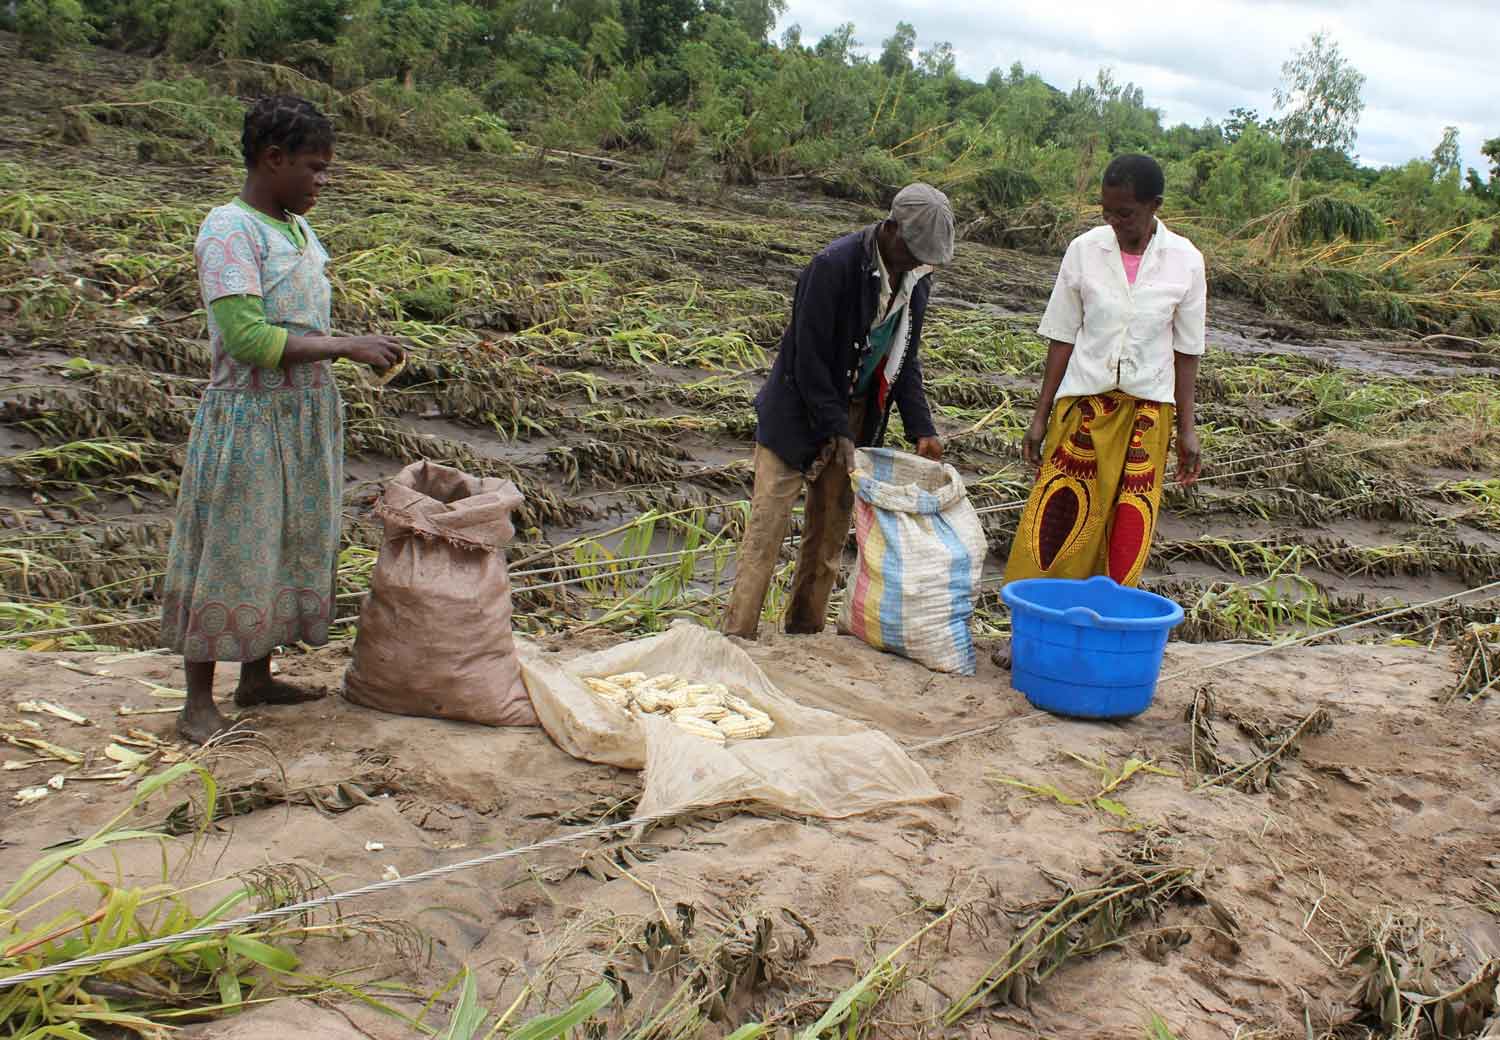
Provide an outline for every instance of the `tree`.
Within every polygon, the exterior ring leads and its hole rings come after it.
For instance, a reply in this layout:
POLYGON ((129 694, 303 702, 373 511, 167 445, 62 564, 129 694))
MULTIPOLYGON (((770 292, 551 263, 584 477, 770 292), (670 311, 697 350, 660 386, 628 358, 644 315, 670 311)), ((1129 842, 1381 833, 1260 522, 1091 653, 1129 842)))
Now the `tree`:
POLYGON ((1227 153, 1200 153, 1206 160, 1217 157, 1217 162, 1205 162, 1201 172, 1206 175, 1200 194, 1207 211, 1233 227, 1269 212, 1279 200, 1277 180, 1282 168, 1282 150, 1279 141, 1254 124, 1249 123, 1227 153))
POLYGON ((822 58, 833 60, 840 64, 850 63, 853 57, 853 52, 860 46, 854 35, 855 29, 853 23, 842 23, 837 28, 821 39, 816 46, 815 53, 822 58))
POLYGON ((911 24, 903 21, 899 22, 893 35, 884 42, 879 64, 887 76, 894 77, 913 68, 911 56, 916 44, 916 30, 911 24))
POLYGON ((689 23, 703 10, 696 0, 630 0, 622 5, 622 20, 629 33, 635 56, 669 56, 677 53, 687 36, 689 23))
POLYGON ((1297 183, 1312 153, 1321 147, 1348 151, 1356 140, 1358 123, 1364 107, 1361 93, 1367 78, 1351 65, 1341 52, 1338 44, 1324 32, 1318 32, 1282 66, 1283 81, 1274 91, 1276 112, 1285 114, 1276 120, 1275 127, 1283 143, 1293 155, 1293 202, 1296 198, 1297 183))
POLYGON ((585 74, 591 78, 619 64, 627 43, 627 33, 625 27, 614 18, 605 18, 594 25, 589 35, 585 61, 585 74))
POLYGON ((1055 109, 1054 91, 1036 76, 1023 77, 1022 81, 1008 88, 999 116, 998 129, 1002 142, 1002 155, 1011 164, 1018 164, 1028 161, 1032 148, 1040 143, 1044 128, 1052 117, 1055 109))
MULTIPOLYGON (((1492 162, 1487 183, 1473 167, 1469 168, 1466 175, 1467 189, 1477 198, 1485 199, 1500 204, 1500 136, 1488 140, 1481 146, 1481 152, 1492 162)), ((1492 241, 1500 244, 1500 235, 1495 235, 1492 241)))
POLYGON ((1432 157, 1435 179, 1444 180, 1450 177, 1457 178, 1461 171, 1461 153, 1458 128, 1453 126, 1447 126, 1444 130, 1443 137, 1434 150, 1432 157))
POLYGON ((1240 107, 1232 109, 1223 124, 1223 132, 1225 137, 1231 144, 1238 140, 1248 127, 1259 128, 1263 125, 1257 110, 1240 107))
POLYGON ((943 42, 921 52, 918 63, 922 74, 935 78, 945 78, 954 73, 956 66, 956 57, 951 43, 943 42))
POLYGON ((704 4, 705 11, 722 14, 739 25, 751 39, 759 43, 764 43, 778 20, 787 12, 786 0, 710 0, 704 4))

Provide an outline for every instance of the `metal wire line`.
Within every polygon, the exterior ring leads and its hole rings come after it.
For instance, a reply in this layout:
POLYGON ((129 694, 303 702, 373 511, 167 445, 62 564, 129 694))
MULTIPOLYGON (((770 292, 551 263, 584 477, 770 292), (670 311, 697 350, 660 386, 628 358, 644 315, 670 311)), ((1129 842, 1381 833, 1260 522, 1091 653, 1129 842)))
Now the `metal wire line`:
POLYGON ((140 942, 0 979, 0 991, 73 971, 171 947, 187 941, 212 937, 249 926, 307 913, 343 902, 434 880, 481 866, 680 816, 693 807, 679 807, 614 823, 601 823, 581 831, 556 835, 543 841, 434 868, 400 878, 384 880, 343 892, 331 894, 140 942))

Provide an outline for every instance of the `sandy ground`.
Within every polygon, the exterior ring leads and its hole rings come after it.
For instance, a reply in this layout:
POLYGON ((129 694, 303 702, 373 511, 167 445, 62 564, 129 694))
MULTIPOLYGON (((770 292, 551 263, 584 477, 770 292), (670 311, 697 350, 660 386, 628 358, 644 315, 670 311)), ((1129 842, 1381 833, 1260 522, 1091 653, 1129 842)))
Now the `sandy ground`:
MULTIPOLYGON (((1108 867, 1149 832, 1172 861, 1199 868, 1202 892, 1238 924, 1232 940, 1208 906, 1172 905, 1113 950, 1070 962, 1033 993, 1030 1008, 981 1009, 962 1023, 966 1036, 1135 1036, 1154 1012, 1187 1037, 1230 1037, 1254 1027, 1300 1037, 1305 1014, 1318 1027, 1348 1018, 1349 948, 1392 907, 1421 915, 1456 940, 1500 952, 1495 918, 1472 906, 1478 882, 1500 883, 1500 723, 1491 704, 1439 704, 1453 673, 1449 654, 1404 647, 1326 646, 1283 652, 1165 682, 1149 712, 1124 724, 1069 721, 1034 712, 987 660, 975 679, 945 677, 831 634, 765 638, 751 653, 787 695, 877 726, 909 747, 999 721, 1000 729, 915 752, 941 788, 959 797, 953 809, 911 808, 835 822, 729 813, 647 833, 623 877, 594 842, 380 896, 352 910, 405 921, 433 940, 428 957, 361 938, 303 947, 312 970, 358 969, 431 989, 469 964, 490 1007, 505 1007, 531 979, 555 1006, 614 963, 635 992, 627 1018, 666 994, 666 979, 648 980, 630 942, 652 918, 689 903, 703 922, 722 914, 770 912, 788 949, 796 934, 779 909, 801 915, 818 939, 813 950, 735 1008, 738 1022, 806 1000, 813 1009, 946 906, 966 901, 966 911, 912 954, 912 980, 888 1009, 890 1035, 938 1031, 921 1023, 977 979, 1008 940, 1005 910, 1058 894, 1054 882, 1108 867), (1213 681, 1221 712, 1283 724, 1324 706, 1333 728, 1307 740, 1273 792, 1192 791, 1186 710, 1200 682, 1213 681), (1113 794, 1130 818, 1026 794, 996 776, 1089 796, 1102 780, 1065 751, 1115 766, 1133 754, 1181 776, 1139 773, 1113 794), (1144 955, 1150 934, 1179 927, 1192 941, 1156 960, 1144 955)), ((558 814, 636 791, 636 775, 569 759, 538 730, 502 730, 383 715, 348 705, 335 695, 309 706, 265 711, 257 718, 292 786, 379 775, 382 795, 337 817, 283 805, 225 821, 181 870, 179 881, 200 880, 290 860, 312 867, 337 891, 376 880, 389 865, 405 874, 555 834, 558 814)), ((169 738, 171 715, 117 716, 118 709, 171 705, 136 679, 180 687, 180 669, 166 657, 0 654, 0 721, 38 720, 48 741, 97 755, 129 723, 169 738), (43 697, 94 719, 89 727, 15 710, 14 703, 43 697)), ((47 845, 90 831, 128 797, 114 783, 73 781, 33 806, 14 808, 11 793, 58 770, 43 765, 1 772, 0 877, 13 877, 47 845)), ((271 1037, 295 1023, 308 1035, 398 1037, 405 1029, 348 1004, 268 1009, 195 1029, 205 1036, 271 1037)), ((287 677, 336 691, 347 653, 338 647, 281 661, 287 677)), ((1243 647, 1173 644, 1165 674, 1205 668, 1243 647)), ((143 846, 120 857, 125 873, 154 878, 158 854, 143 846)), ((218 765, 223 781, 275 774, 263 759, 218 765)), ((1221 719, 1222 751, 1248 759, 1250 747, 1221 719)), ((157 821, 181 798, 168 792, 144 812, 157 821)), ((30 761, 32 754, 0 744, 3 762, 30 761)))

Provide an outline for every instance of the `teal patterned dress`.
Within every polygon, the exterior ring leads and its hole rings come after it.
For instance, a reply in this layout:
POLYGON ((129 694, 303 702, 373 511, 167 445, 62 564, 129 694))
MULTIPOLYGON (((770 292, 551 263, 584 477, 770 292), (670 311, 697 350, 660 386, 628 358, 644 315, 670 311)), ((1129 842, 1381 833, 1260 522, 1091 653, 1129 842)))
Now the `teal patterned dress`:
MULTIPOLYGON (((341 401, 329 361, 262 369, 236 361, 225 349, 222 333, 209 315, 213 371, 191 431, 163 588, 162 642, 192 662, 258 660, 289 643, 325 644, 333 617, 335 572, 342 525, 343 418, 341 401)), ((294 335, 329 334, 331 292, 324 270, 328 256, 304 219, 295 217, 304 244, 294 244, 285 232, 236 204, 213 209, 200 230, 195 251, 204 306, 229 296, 261 296, 267 322, 294 335)))

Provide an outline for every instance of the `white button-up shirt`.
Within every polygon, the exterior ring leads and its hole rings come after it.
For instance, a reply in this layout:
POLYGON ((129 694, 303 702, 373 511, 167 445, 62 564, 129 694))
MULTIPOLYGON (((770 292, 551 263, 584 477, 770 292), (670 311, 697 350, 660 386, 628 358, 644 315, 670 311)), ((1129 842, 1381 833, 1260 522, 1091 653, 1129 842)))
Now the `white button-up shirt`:
POLYGON ((871 326, 871 331, 884 324, 898 307, 904 308, 908 302, 912 293, 923 277, 933 272, 934 268, 929 265, 921 265, 904 275, 901 281, 899 293, 892 277, 888 271, 878 245, 875 251, 877 260, 877 270, 879 281, 878 304, 871 326))
POLYGON ((1075 238, 1066 250, 1055 285, 1038 331, 1044 338, 1073 344, 1074 350, 1056 397, 1061 398, 1098 394, 1117 389, 1140 399, 1175 405, 1175 354, 1202 355, 1205 350, 1206 288, 1204 259, 1195 245, 1158 223, 1141 260, 1134 286, 1127 280, 1116 235, 1110 226, 1100 226, 1075 238))

